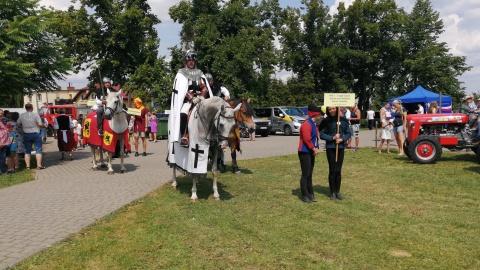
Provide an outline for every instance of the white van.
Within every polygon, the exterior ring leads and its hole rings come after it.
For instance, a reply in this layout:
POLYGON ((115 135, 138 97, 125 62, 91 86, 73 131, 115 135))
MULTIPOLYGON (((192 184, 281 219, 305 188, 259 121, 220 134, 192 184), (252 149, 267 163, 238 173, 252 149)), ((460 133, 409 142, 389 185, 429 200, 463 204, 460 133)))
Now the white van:
POLYGON ((300 126, 308 117, 299 108, 292 106, 275 106, 273 107, 267 107, 255 109, 256 115, 261 118, 270 120, 272 124, 272 129, 271 134, 275 134, 278 130, 288 136, 294 133, 299 133, 300 126))

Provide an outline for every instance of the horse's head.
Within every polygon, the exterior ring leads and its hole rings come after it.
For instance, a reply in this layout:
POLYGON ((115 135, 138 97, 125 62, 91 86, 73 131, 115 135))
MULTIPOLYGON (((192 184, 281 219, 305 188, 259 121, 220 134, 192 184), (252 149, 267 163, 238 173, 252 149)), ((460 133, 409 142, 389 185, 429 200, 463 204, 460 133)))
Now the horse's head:
POLYGON ((239 105, 241 105, 240 109, 235 112, 234 117, 235 115, 235 120, 248 128, 250 133, 251 133, 255 131, 255 124, 253 120, 253 109, 250 103, 250 99, 246 100, 241 98, 242 99, 235 99, 228 101, 231 106, 231 107, 235 107, 239 105))
POLYGON ((226 101, 224 105, 223 103, 218 113, 217 121, 216 126, 218 138, 218 142, 220 147, 225 148, 228 146, 228 138, 229 134, 232 129, 236 124, 235 117, 235 113, 241 109, 241 104, 239 104, 234 108, 230 107, 226 101))
POLYGON ((113 116, 123 111, 123 101, 121 96, 122 92, 122 90, 118 91, 120 92, 110 92, 107 97, 106 100, 105 112, 104 115, 107 120, 112 120, 113 116))

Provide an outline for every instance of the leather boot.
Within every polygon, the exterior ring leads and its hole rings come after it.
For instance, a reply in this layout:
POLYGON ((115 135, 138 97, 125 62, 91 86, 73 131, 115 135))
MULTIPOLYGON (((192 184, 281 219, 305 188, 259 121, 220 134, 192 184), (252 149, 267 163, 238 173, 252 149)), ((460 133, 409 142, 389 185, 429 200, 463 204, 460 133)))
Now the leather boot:
POLYGON ((308 196, 302 195, 301 200, 306 203, 311 203, 312 202, 308 196))
POLYGON ((335 200, 337 199, 336 197, 335 190, 336 192, 335 180, 334 176, 329 175, 329 185, 331 194, 330 198, 331 200, 335 200))
POLYGON ((344 199, 342 195, 340 194, 340 190, 342 177, 340 176, 336 176, 335 182, 336 190, 336 196, 338 200, 342 200, 344 199))

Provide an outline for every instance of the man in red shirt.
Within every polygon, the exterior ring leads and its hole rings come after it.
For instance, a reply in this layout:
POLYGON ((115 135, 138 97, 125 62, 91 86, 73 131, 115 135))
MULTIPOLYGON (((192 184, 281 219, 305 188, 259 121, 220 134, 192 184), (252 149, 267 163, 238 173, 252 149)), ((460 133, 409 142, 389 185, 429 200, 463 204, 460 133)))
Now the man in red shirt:
POLYGON ((135 118, 133 128, 134 141, 135 151, 135 156, 139 156, 138 150, 139 138, 139 136, 142 140, 143 152, 142 156, 146 156, 146 148, 147 144, 146 140, 147 124, 147 116, 148 110, 147 108, 143 106, 142 101, 139 97, 134 99, 134 104, 135 108, 140 110, 142 114, 138 115, 135 115, 135 118))

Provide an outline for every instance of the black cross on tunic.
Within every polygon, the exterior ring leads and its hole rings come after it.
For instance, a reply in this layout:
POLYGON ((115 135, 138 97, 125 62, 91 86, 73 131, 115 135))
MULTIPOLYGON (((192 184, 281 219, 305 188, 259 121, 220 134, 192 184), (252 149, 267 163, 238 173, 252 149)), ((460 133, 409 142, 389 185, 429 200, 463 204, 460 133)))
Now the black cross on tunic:
POLYGON ((191 151, 195 153, 195 156, 194 167, 196 170, 198 163, 199 154, 204 154, 204 150, 200 150, 198 144, 196 144, 196 148, 191 148, 191 151))

